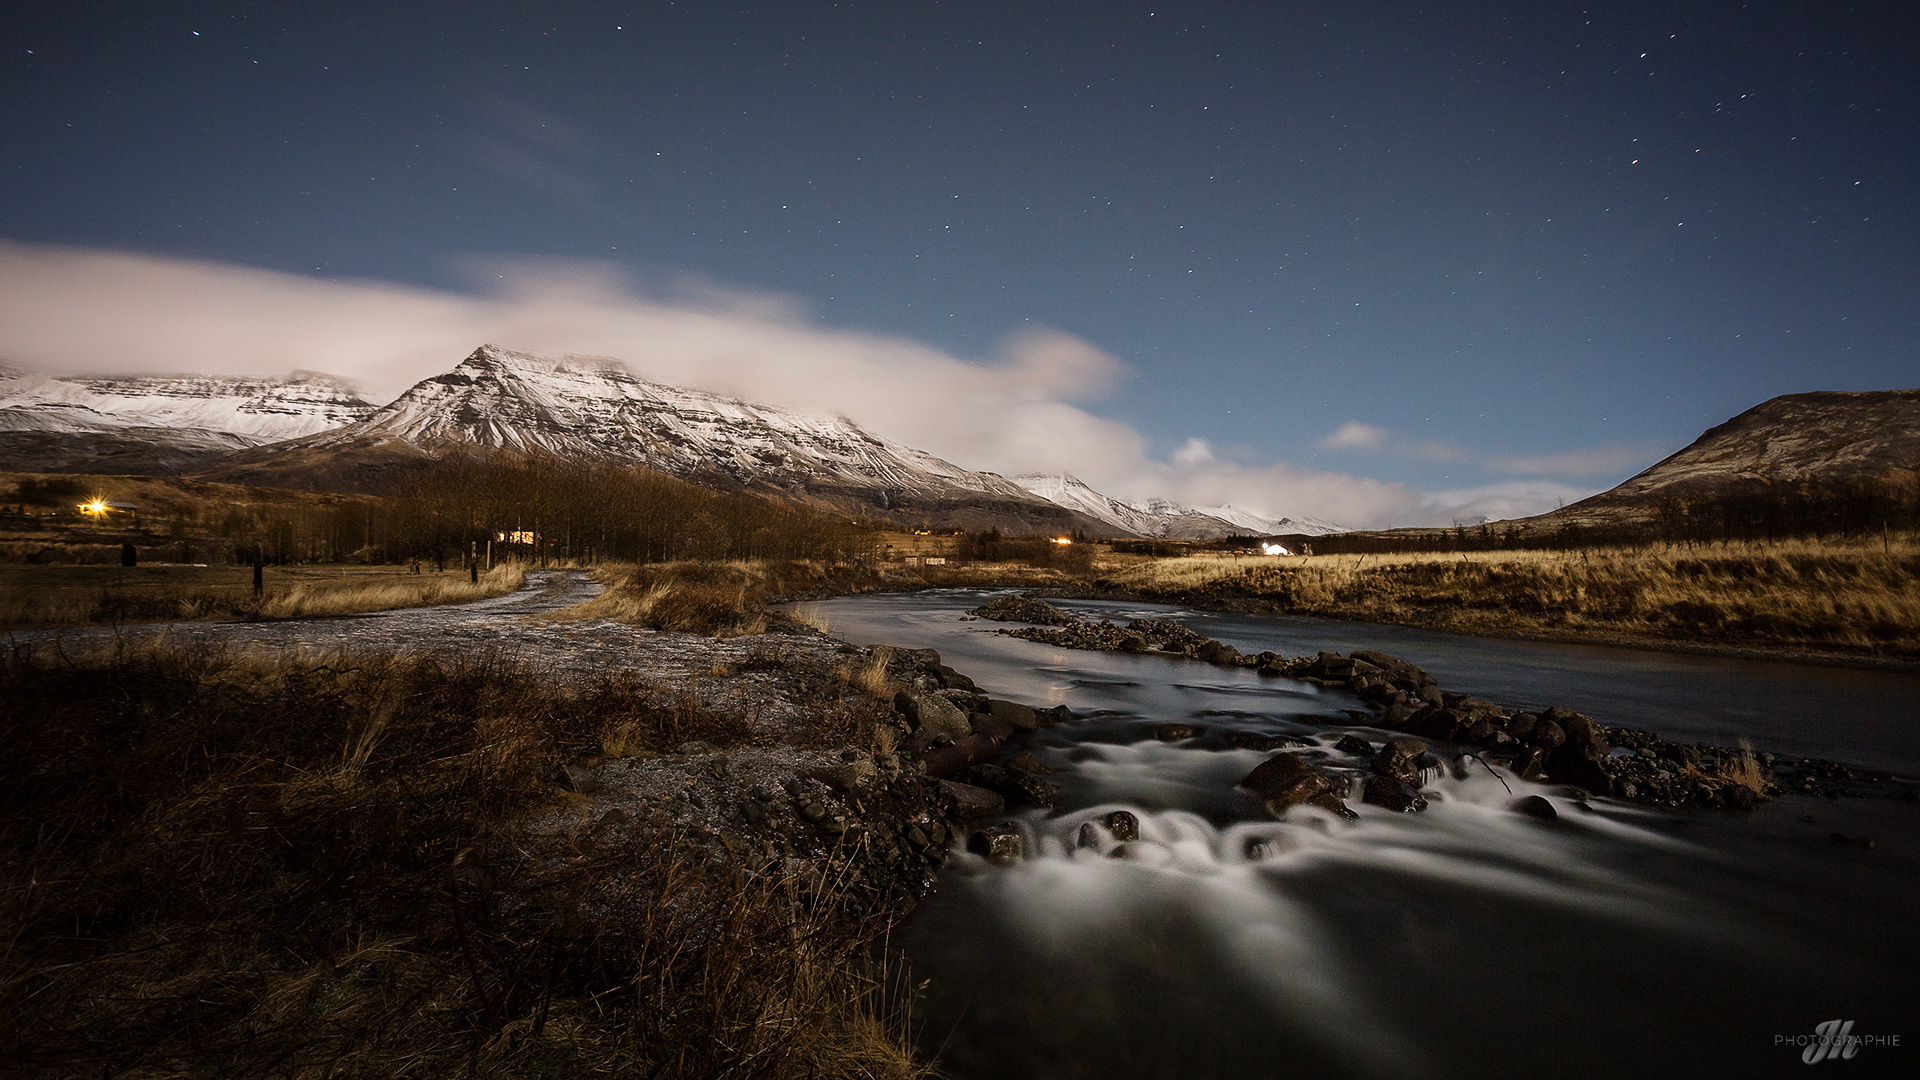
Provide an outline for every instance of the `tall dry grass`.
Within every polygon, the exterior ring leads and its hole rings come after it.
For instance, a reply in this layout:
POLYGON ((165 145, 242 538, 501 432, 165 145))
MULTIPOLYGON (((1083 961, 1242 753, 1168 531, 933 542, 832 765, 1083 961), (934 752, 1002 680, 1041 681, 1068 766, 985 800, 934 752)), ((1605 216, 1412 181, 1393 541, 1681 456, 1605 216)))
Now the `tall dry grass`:
POLYGON ((526 822, 571 798, 555 786, 560 765, 617 737, 633 748, 660 748, 701 718, 665 716, 631 683, 562 693, 509 662, 423 658, 309 660, 121 645, 87 657, 15 651, 0 657, 0 1037, 9 1067, 30 1075, 376 1077, 418 1076, 907 1077, 921 1072, 907 1053, 905 998, 868 962, 883 922, 852 915, 814 883, 714 862, 711 852, 665 819, 601 825, 570 835, 531 831, 526 822))
POLYGON ((422 606, 468 602, 512 593, 522 588, 527 567, 517 563, 501 563, 481 574, 476 582, 465 576, 431 575, 385 575, 377 579, 339 582, 312 581, 300 583, 265 597, 256 614, 263 619, 314 618, 422 606))
MULTIPOLYGON (((767 603, 794 596, 870 592, 883 582, 870 567, 855 563, 802 560, 753 559, 720 561, 686 561, 638 565, 616 564, 596 568, 595 577, 608 587, 600 596, 568 610, 570 616, 611 619, 656 629, 724 637, 763 633, 767 626, 767 603)), ((802 606, 786 616, 825 629, 818 612, 802 606)))
POLYGON ((1920 546, 1909 540, 1852 544, 1799 541, 1688 547, 1292 557, 1200 557, 1163 560, 1105 574, 1098 583, 1147 597, 1177 600, 1256 599, 1292 613, 1426 626, 1463 632, 1556 635, 1600 634, 1903 656, 1920 655, 1920 546))

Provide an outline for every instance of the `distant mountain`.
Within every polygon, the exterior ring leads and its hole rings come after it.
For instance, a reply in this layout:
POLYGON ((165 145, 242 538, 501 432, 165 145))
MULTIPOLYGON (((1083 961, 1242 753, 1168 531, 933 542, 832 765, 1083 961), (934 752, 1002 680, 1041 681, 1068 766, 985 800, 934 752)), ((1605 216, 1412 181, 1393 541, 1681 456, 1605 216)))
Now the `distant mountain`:
POLYGON ((1289 517, 1271 518, 1228 505, 1215 507, 1197 507, 1198 512, 1233 523, 1245 534, 1262 535, 1324 535, 1349 531, 1347 526, 1312 517, 1295 518, 1289 517))
POLYGON ((1814 392, 1775 397, 1705 432, 1692 444, 1611 489, 1525 522, 1536 526, 1617 524, 1674 514, 1709 505, 1729 506, 1797 497, 1817 499, 1862 487, 1911 492, 1920 485, 1920 389, 1861 392, 1814 392))
POLYGON ((1237 535, 1274 535, 1286 533, 1319 534, 1344 531, 1343 527, 1315 520, 1273 519, 1228 506, 1213 508, 1195 508, 1159 498, 1136 504, 1125 503, 1101 493, 1068 473, 1015 475, 1011 480, 1038 496, 1101 520, 1113 528, 1142 537, 1175 540, 1208 540, 1237 535))
POLYGON ((0 367, 0 452, 12 468, 22 471, 93 471, 157 475, 191 470, 245 448, 317 432, 363 418, 376 408, 347 381, 319 373, 297 371, 284 378, 183 375, 109 376, 56 376, 0 367))
POLYGON ((421 381, 389 404, 350 424, 234 455, 206 475, 231 482, 376 491, 397 472, 441 454, 462 451, 540 453, 637 464, 707 486, 774 493, 811 500, 847 512, 929 527, 1000 528, 1023 533, 1103 528, 1099 522, 1042 499, 994 474, 968 471, 931 455, 877 438, 843 418, 821 417, 643 380, 613 360, 540 357, 485 344, 450 371, 421 381))

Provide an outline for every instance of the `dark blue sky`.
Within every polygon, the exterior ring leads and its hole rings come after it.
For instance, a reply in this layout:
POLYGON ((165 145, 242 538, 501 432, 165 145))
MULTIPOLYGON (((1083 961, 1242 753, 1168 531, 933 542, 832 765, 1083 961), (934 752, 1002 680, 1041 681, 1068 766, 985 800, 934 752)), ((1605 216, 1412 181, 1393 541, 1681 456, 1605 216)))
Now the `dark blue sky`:
POLYGON ((1782 392, 1919 385, 1920 20, 1913 5, 1444 3, 568 4, 563 12, 487 4, 96 4, 15 0, 1 17, 0 238, 198 258, 330 278, 368 278, 472 291, 471 255, 613 260, 647 283, 693 273, 724 287, 793 295, 820 325, 903 336, 964 357, 986 357, 1009 332, 1040 325, 1082 338, 1128 365, 1116 392, 1086 407, 1141 430, 1158 457, 1196 436, 1250 465, 1279 461, 1446 490, 1536 477, 1590 490, 1615 482, 1732 414, 1782 392))

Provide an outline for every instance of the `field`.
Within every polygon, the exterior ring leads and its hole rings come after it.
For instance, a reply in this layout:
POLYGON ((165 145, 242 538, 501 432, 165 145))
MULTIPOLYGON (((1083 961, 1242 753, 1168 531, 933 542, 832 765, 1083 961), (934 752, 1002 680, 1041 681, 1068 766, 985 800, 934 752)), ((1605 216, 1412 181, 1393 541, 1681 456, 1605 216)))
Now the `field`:
POLYGON ((1284 557, 1189 557, 1097 570, 1090 584, 1152 600, 1224 606, 1250 605, 1293 614, 1419 626, 1450 631, 1503 636, 1689 643, 1902 658, 1920 657, 1920 545, 1911 538, 1848 543, 1796 541, 1606 549, 1284 557))
POLYGON ((0 962, 0 1031, 10 1069, 43 1076, 534 1077, 914 1077, 891 974, 866 962, 884 923, 844 913, 836 897, 777 875, 716 869, 671 819, 636 818, 558 834, 530 829, 530 819, 578 800, 557 782, 558 763, 619 741, 630 755, 657 752, 693 735, 726 747, 746 729, 718 718, 696 732, 629 681, 563 690, 500 658, 308 658, 151 646, 115 646, 89 656, 13 649, 0 657, 0 962))
POLYGON ((0 563, 0 628, 204 619, 276 619, 318 617, 471 600, 512 592, 520 587, 525 567, 504 563, 483 574, 476 585, 463 570, 409 572, 407 566, 315 565, 265 568, 262 595, 252 593, 252 567, 231 565, 197 566, 146 565, 137 567, 0 563))

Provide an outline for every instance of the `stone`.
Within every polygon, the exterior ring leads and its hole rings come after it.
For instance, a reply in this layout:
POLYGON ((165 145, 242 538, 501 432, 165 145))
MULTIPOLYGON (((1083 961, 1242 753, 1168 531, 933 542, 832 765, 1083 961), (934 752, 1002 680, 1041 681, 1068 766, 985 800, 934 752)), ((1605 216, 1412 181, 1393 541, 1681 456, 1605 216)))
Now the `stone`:
POLYGON ((976 733, 948 745, 929 748, 923 756, 923 766, 927 775, 938 779, 952 777, 967 768, 990 759, 998 753, 1000 744, 998 739, 988 733, 976 733))
POLYGON ((1000 814, 1005 811, 1005 800, 995 792, 982 788, 949 780, 938 780, 937 784, 942 795, 951 803, 953 813, 959 817, 985 817, 1000 814))
POLYGON ((1353 816, 1342 800, 1347 784, 1293 754, 1280 752, 1255 768, 1240 784, 1260 797, 1268 810, 1277 818, 1296 805, 1309 804, 1346 816, 1353 816))
POLYGON ((825 784, 830 788, 846 794, 860 794, 870 792, 879 782, 879 769, 873 761, 862 757, 853 761, 817 767, 809 771, 807 775, 825 784))
POLYGON ((1507 808, 1513 812, 1544 821, 1553 821, 1557 819, 1558 814, 1551 802, 1540 795, 1530 795, 1514 800, 1507 808))
POLYGON ((1028 751, 1022 751, 1011 756, 1008 761, 1007 766, 1009 770, 1016 770, 1039 775, 1053 774, 1055 770, 1042 763, 1034 754, 1028 751))
POLYGON ((996 789, 1011 802, 1048 808, 1054 806, 1057 796, 1057 790, 1052 784, 1029 772, 1017 770, 1005 770, 996 789))
POLYGON ((1419 761, 1428 748, 1422 740, 1405 736, 1399 736, 1387 741, 1371 759, 1370 768, 1374 774, 1412 780, 1417 780, 1421 771, 1419 761))
POLYGON ((1262 837, 1247 837, 1243 847, 1243 855, 1248 862, 1261 861, 1270 858, 1274 855, 1274 846, 1268 838, 1262 837))
POLYGON ((1162 742, 1175 742, 1195 738, 1200 734, 1200 730, 1190 725, 1175 723, 1157 725, 1153 730, 1154 737, 1162 742))
POLYGON ((1097 827, 1091 822, 1084 822, 1077 832, 1076 847, 1080 849, 1096 849, 1099 843, 1097 827))
POLYGON ((1549 722, 1563 726, 1566 740, 1548 753, 1546 762, 1547 774, 1557 781, 1580 786, 1595 794, 1609 794, 1614 786, 1605 765, 1610 755, 1610 747, 1591 718, 1556 707, 1547 711, 1536 725, 1535 731, 1549 722))
POLYGON ((946 665, 942 664, 937 668, 943 683, 946 687, 971 692, 976 689, 975 685, 969 677, 946 665))
POLYGON ((1138 839, 1139 835, 1138 818, 1132 813, 1125 810, 1116 810, 1107 814, 1103 820, 1107 830, 1117 840, 1125 842, 1138 839))
POLYGON ((1413 785, 1400 777, 1375 773, 1367 777, 1363 787, 1363 802, 1397 812, 1419 812, 1427 809, 1428 803, 1413 785))
POLYGON ((997 721, 1006 723, 1017 729, 1032 731, 1039 728, 1042 723, 1033 708, 1014 702, 990 698, 986 711, 997 721))
POLYGON ((1350 733, 1341 736, 1334 744, 1334 749, 1349 754, 1370 757, 1375 753, 1375 748, 1366 740, 1350 733))
POLYGON ((934 694, 904 689, 894 699, 895 708, 906 717, 913 732, 907 741, 908 748, 916 752, 923 752, 942 736, 956 742, 973 733, 965 712, 949 700, 934 694))
POLYGON ((968 839, 967 850, 981 856, 998 865, 1008 865, 1018 860, 1022 853, 1022 836, 1016 827, 1006 824, 985 827, 972 833, 968 839))
POLYGON ((1564 729, 1553 719, 1545 717, 1538 717, 1530 729, 1525 741, 1534 746, 1539 747, 1544 751, 1550 751, 1565 742, 1566 736, 1564 729))
POLYGON ((1198 659, 1218 665, 1232 665, 1241 655, 1237 648, 1213 639, 1209 639, 1198 646, 1195 654, 1198 659))
POLYGON ((1011 724, 997 719, 987 712, 976 712, 969 714, 969 723, 976 734, 985 733, 1003 741, 1013 737, 1020 730, 1011 724))

